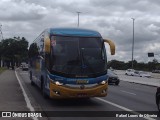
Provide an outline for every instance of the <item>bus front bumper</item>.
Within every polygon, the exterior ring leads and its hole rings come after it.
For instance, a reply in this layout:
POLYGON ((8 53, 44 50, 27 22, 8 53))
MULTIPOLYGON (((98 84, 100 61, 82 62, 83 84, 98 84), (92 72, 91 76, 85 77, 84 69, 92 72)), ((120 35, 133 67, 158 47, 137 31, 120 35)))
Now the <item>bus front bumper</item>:
POLYGON ((82 98, 97 97, 105 97, 107 94, 108 87, 108 83, 107 83, 103 85, 98 85, 93 87, 81 89, 82 88, 74 88, 66 86, 59 86, 53 83, 50 83, 50 97, 53 98, 82 98))

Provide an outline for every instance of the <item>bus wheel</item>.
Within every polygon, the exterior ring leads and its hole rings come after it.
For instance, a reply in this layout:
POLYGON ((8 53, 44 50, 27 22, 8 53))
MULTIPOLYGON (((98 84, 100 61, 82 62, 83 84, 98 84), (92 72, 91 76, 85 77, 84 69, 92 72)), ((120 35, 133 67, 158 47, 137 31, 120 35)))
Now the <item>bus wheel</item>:
POLYGON ((160 95, 158 94, 156 94, 156 102, 159 113, 160 111, 160 95))
POLYGON ((41 86, 41 88, 42 94, 45 99, 49 98, 45 91, 44 83, 42 81, 41 86))
POLYGON ((157 105, 157 106, 160 113, 160 99, 157 101, 159 101, 157 105))
POLYGON ((35 85, 32 79, 32 72, 30 72, 30 75, 31 85, 35 85))
POLYGON ((34 86, 35 85, 33 81, 31 79, 31 85, 34 86))

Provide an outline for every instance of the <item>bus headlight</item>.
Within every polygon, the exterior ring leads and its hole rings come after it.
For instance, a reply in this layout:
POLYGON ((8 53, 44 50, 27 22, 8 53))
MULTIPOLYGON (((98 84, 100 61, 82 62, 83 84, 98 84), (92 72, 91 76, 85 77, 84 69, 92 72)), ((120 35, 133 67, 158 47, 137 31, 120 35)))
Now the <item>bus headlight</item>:
POLYGON ((106 84, 107 82, 108 81, 103 81, 99 83, 103 85, 106 84))
POLYGON ((63 85, 63 83, 61 83, 58 81, 56 81, 55 84, 61 86, 59 85, 63 85))
POLYGON ((55 81, 51 79, 50 78, 51 83, 55 84, 59 86, 63 85, 63 83, 58 82, 60 81, 55 81))

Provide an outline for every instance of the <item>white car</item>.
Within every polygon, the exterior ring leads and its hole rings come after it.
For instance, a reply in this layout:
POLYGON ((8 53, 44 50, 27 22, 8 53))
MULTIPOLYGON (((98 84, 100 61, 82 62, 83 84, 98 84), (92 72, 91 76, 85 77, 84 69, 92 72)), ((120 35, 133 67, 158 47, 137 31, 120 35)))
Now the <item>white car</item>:
POLYGON ((127 69, 125 73, 125 75, 133 76, 133 75, 135 71, 134 69, 127 69))
POLYGON ((145 77, 150 78, 152 76, 146 72, 142 71, 135 71, 133 75, 136 76, 141 77, 145 77))
POLYGON ((28 64, 26 64, 22 66, 22 70, 25 71, 26 70, 27 72, 28 68, 28 64))
POLYGON ((21 66, 22 70, 28 70, 28 64, 24 62, 22 62, 20 68, 21 66))

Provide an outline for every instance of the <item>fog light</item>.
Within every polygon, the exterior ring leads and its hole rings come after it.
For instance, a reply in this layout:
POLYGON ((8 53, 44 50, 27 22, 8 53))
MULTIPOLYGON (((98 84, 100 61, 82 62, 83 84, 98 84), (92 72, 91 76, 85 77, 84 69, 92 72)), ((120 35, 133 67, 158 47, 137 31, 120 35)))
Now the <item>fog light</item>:
POLYGON ((60 95, 60 92, 58 91, 54 91, 55 94, 60 95))
POLYGON ((102 93, 106 93, 107 92, 106 88, 105 90, 102 90, 102 93))

